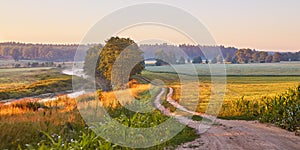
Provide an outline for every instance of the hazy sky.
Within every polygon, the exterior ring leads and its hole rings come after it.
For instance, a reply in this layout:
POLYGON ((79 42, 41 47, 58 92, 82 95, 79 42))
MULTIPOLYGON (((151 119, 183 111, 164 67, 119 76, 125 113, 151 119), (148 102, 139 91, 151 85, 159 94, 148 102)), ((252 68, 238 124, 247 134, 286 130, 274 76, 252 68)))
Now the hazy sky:
POLYGON ((218 44, 227 46, 246 47, 264 50, 287 50, 289 51, 300 50, 300 0, 184 0, 113 0, 109 1, 99 0, 89 0, 89 1, 75 0, 1 0, 0 5, 0 41, 12 41, 42 43, 79 43, 82 39, 87 31, 99 20, 103 17, 118 9, 135 4, 147 2, 154 2, 167 4, 181 8, 198 18, 208 29, 215 39, 218 44))

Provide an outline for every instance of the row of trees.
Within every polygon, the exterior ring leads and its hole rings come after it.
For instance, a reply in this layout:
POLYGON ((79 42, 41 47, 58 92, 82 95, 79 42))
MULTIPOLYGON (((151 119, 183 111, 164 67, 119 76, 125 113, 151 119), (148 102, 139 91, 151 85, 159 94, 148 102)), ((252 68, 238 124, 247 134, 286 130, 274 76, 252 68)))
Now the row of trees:
POLYGON ((74 44, 70 45, 47 44, 29 44, 10 42, 6 42, 8 43, 0 43, 0 56, 12 56, 15 61, 22 60, 32 60, 53 61, 73 61, 75 56, 76 52, 80 53, 84 56, 85 54, 84 49, 86 49, 92 45, 78 45, 74 44), (77 51, 78 47, 83 48, 78 51, 77 51))
POLYGON ((238 63, 271 63, 280 62, 281 60, 281 54, 278 52, 274 53, 273 55, 263 51, 256 51, 249 49, 241 49, 237 51, 236 52, 233 58, 230 58, 230 56, 227 56, 226 59, 227 62, 238 63))
POLYGON ((178 45, 169 45, 165 43, 166 44, 156 44, 152 45, 148 44, 144 44, 140 45, 140 47, 144 53, 146 59, 147 58, 151 58, 155 57, 155 53, 159 50, 164 50, 165 53, 174 53, 176 57, 180 59, 181 56, 185 56, 185 58, 191 58, 191 59, 197 56, 201 56, 203 58, 211 59, 221 53, 222 57, 226 57, 226 54, 230 54, 233 58, 235 51, 236 53, 237 49, 233 47, 215 46, 205 46, 197 45, 183 44, 176 46, 178 45))
POLYGON ((40 67, 56 67, 61 68, 64 63, 60 64, 56 64, 53 62, 29 62, 25 64, 17 63, 13 64, 12 63, 13 67, 17 68, 24 67, 28 68, 29 66, 29 68, 40 67))
MULTIPOLYGON (((182 55, 178 60, 173 52, 171 52, 167 53, 163 50, 160 50, 155 53, 155 58, 156 62, 155 65, 158 66, 166 65, 171 64, 182 64, 189 63, 198 64, 207 63, 205 64, 212 63, 223 63, 223 57, 220 55, 214 58, 209 62, 209 60, 205 58, 203 62, 203 60, 201 56, 197 56, 192 59, 189 58, 185 59, 182 55)), ((230 55, 229 57, 231 58, 230 55)))
MULTIPOLYGON (((213 62, 217 59, 216 56, 225 58, 226 62, 241 63, 247 63, 274 62, 278 62, 278 55, 280 61, 300 61, 300 52, 294 53, 279 53, 271 54, 266 52, 262 52, 249 49, 241 49, 239 50, 233 47, 215 46, 211 46, 189 45, 183 44, 178 46, 174 45, 162 44, 147 45, 143 44, 145 45, 140 45, 140 49, 144 52, 144 56, 147 60, 147 58, 160 57, 159 55, 166 55, 164 54, 157 54, 157 50, 164 50, 164 52, 171 56, 165 56, 169 58, 171 63, 184 63, 183 59, 187 59, 187 62, 192 61, 187 58, 192 58, 200 56, 203 60, 208 59, 213 62), (175 57, 180 58, 175 61, 175 57), (180 57, 186 55, 186 56, 182 58, 180 57)), ((92 44, 88 45, 68 44, 70 45, 48 44, 29 44, 10 42, 5 43, 0 43, 0 58, 7 58, 7 56, 11 56, 16 62, 21 59, 26 60, 56 61, 73 61, 75 56, 76 52, 84 58, 85 58, 86 52, 85 50, 98 45, 92 44)))
POLYGON ((192 63, 197 64, 204 63, 208 64, 209 63, 213 64, 218 63, 225 63, 223 62, 230 63, 276 63, 282 61, 300 61, 300 54, 299 52, 295 53, 283 53, 275 52, 274 54, 270 54, 266 52, 262 51, 257 51, 249 49, 241 49, 236 51, 233 57, 228 53, 225 58, 220 54, 215 57, 214 57, 209 61, 205 57, 203 60, 201 56, 194 57, 192 60, 188 59, 187 58, 187 62, 183 56, 181 56, 178 60, 173 52, 167 53, 162 50, 158 51, 155 53, 156 65, 159 66, 170 64, 179 64, 192 63))

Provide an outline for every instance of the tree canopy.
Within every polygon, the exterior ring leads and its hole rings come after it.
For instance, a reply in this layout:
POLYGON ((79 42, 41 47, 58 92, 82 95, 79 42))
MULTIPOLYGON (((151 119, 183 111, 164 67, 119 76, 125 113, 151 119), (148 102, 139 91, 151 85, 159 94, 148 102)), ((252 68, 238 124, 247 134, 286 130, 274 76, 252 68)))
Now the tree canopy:
POLYGON ((87 75, 91 76, 95 75, 96 70, 97 71, 95 66, 98 64, 99 64, 100 54, 100 50, 104 47, 100 44, 98 45, 96 45, 88 49, 85 59, 84 64, 84 68, 83 66, 84 71, 87 75))
POLYGON ((202 59, 201 56, 196 56, 198 57, 193 58, 192 63, 195 64, 201 64, 202 63, 202 59))
POLYGON ((113 88, 119 88, 125 84, 133 75, 141 73, 145 66, 144 61, 143 53, 134 41, 128 38, 113 37, 107 40, 103 49, 101 45, 95 46, 89 49, 87 53, 85 65, 84 70, 88 75, 95 68, 89 68, 94 65, 89 65, 96 62, 96 69, 95 73, 96 81, 100 84, 100 88, 105 91, 111 90, 113 88))
POLYGON ((155 52, 156 65, 159 66, 171 64, 176 64, 176 58, 175 53, 171 52, 166 52, 163 50, 159 50, 155 52))

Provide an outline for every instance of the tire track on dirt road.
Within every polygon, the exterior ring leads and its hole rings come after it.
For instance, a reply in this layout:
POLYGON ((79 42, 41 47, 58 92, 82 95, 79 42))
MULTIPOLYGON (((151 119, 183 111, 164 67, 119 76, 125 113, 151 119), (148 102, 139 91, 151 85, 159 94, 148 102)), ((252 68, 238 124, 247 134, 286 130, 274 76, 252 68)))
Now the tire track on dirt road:
MULTIPOLYGON (((204 129, 208 129, 205 133, 201 134, 199 138, 191 142, 188 142, 178 146, 177 149, 203 149, 214 150, 219 149, 230 150, 234 150, 238 149, 243 150, 251 150, 255 149, 260 150, 264 149, 287 150, 293 150, 300 149, 300 138, 293 133, 277 127, 264 124, 254 121, 228 120, 216 119, 217 124, 211 125, 213 126, 206 125, 199 121, 194 121, 185 117, 176 115, 172 113, 162 105, 160 103, 161 96, 166 92, 166 88, 162 88, 161 92, 157 96, 154 102, 156 108, 166 115, 170 116, 175 117, 177 121, 183 124, 195 129, 200 134, 204 129)), ((169 88, 169 92, 167 96, 167 101, 175 107, 180 110, 185 111, 194 115, 209 117, 204 115, 204 114, 192 112, 183 107, 179 105, 176 101, 172 100, 173 89, 169 88)))

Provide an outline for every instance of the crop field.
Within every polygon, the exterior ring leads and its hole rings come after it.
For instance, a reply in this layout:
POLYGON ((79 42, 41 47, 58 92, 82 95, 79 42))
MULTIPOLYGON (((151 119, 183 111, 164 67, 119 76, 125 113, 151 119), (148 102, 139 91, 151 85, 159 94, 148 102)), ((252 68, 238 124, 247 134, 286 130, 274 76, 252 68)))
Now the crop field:
MULTIPOLYGON (((252 64, 243 66, 244 65, 227 65, 227 76, 210 76, 202 74, 198 69, 198 74, 190 74, 190 65, 181 65, 170 67, 171 66, 153 67, 148 67, 147 69, 152 71, 144 71, 141 75, 151 80, 161 80, 168 86, 174 88, 174 93, 173 98, 183 106, 190 110, 205 113, 203 112, 214 114, 221 118, 226 119, 258 120, 265 123, 270 123, 290 131, 294 131, 298 128, 300 128, 300 112, 300 88, 299 63, 292 63, 290 64, 279 64, 275 65, 261 64, 256 67, 252 64), (226 93, 212 93, 212 79, 217 80, 226 79, 226 82, 217 83, 217 86, 224 87, 226 93), (217 114, 216 114, 208 109, 209 103, 216 103, 215 98, 217 97, 217 103, 222 102, 221 107, 216 106, 217 114), (195 93, 185 92, 188 93, 183 95, 182 91, 193 91, 194 85, 199 83, 199 97, 194 97, 195 93), (198 76, 199 82, 195 82, 195 80, 189 80, 187 79, 194 77, 190 75, 198 76), (182 79, 183 77, 187 82, 180 82, 178 71, 182 79), (266 68, 264 72, 263 66, 266 68)), ((164 102, 164 105, 174 112, 176 109, 167 102, 164 102)), ((196 65, 196 69, 205 68, 201 65, 196 65)))
MULTIPOLYGON (((243 97, 246 100, 256 100, 266 96, 274 96, 287 90, 287 89, 295 87, 300 84, 300 63, 280 63, 276 64, 227 64, 226 66, 227 76, 213 76, 214 80, 220 80, 222 84, 225 94, 223 98, 225 104, 234 101, 243 97)), ((169 86, 173 87, 175 91, 174 99, 178 100, 182 99, 187 100, 193 99, 199 102, 198 106, 196 107, 196 111, 201 112, 205 112, 212 95, 211 91, 212 85, 212 77, 208 75, 209 71, 208 65, 203 64, 194 65, 198 74, 191 74, 193 65, 184 65, 164 66, 153 66, 145 68, 149 71, 143 71, 143 76, 152 80, 159 79, 169 86), (199 83, 192 80, 189 82, 185 83, 187 88, 193 88, 195 84, 199 84, 199 95, 199 99, 192 98, 191 94, 185 94, 186 97, 180 97, 181 91, 181 84, 177 73, 181 74, 188 82, 190 75, 198 76, 199 83)), ((187 101, 183 103, 195 111, 194 104, 197 102, 191 102, 191 107, 187 101)), ((214 64, 212 68, 222 68, 220 64, 214 64)))
MULTIPOLYGON (((170 118, 155 110, 151 113, 145 113, 134 112, 121 106, 126 105, 130 107, 138 101, 141 106, 153 106, 153 95, 157 95, 158 90, 148 91, 153 87, 148 84, 137 84, 130 89, 111 92, 99 92, 82 95, 75 99, 64 96, 59 97, 56 101, 44 102, 39 102, 35 99, 26 99, 7 105, 0 104, 0 138, 3 139, 0 143, 0 148, 15 149, 19 147, 23 149, 52 149, 84 149, 89 148, 116 149, 127 149, 127 148, 112 144, 99 137, 86 125, 79 112, 78 108, 87 110, 87 113, 94 113, 92 108, 99 107, 105 107, 112 118, 126 126, 136 128, 148 128, 160 124, 170 118), (96 101, 90 104, 90 101, 95 99, 95 94, 101 95, 100 104, 96 101), (126 96, 129 92, 131 96, 126 96)), ((295 116, 299 110, 299 100, 295 101, 299 96, 299 87, 295 89, 300 84, 300 76, 296 75, 292 70, 298 71, 289 64, 288 67, 281 67, 292 73, 280 74, 281 71, 275 65, 269 72, 264 74, 259 72, 259 66, 256 71, 254 66, 245 66, 245 69, 231 68, 232 72, 240 72, 236 70, 242 70, 239 75, 230 75, 226 76, 226 82, 222 83, 225 92, 223 104, 217 117, 228 119, 256 119, 262 122, 272 123, 288 130, 293 131, 299 126, 299 115, 295 116), (252 74, 247 70, 253 67, 252 74), (287 92, 289 88, 295 88, 287 92), (253 71, 259 73, 254 75, 253 71)), ((0 90, 5 91, 2 93, 10 93, 9 97, 19 97, 48 92, 62 91, 72 87, 71 80, 71 76, 60 74, 61 70, 45 68, 36 68, 32 69, 10 69, 2 70, 0 77, 0 90)), ((174 91, 173 99, 181 103, 186 108, 200 112, 205 112, 212 96, 220 94, 211 92, 212 87, 212 77, 208 75, 201 75, 192 76, 197 78, 199 82, 192 80, 188 70, 184 65, 177 65, 183 69, 187 69, 182 72, 184 79, 186 79, 186 94, 182 95, 182 84, 179 79, 177 74, 171 68, 168 73, 168 66, 163 66, 165 69, 155 71, 156 67, 146 68, 151 71, 143 71, 141 75, 137 75, 133 77, 138 81, 140 76, 153 80, 157 79, 162 80, 166 87, 172 87, 174 91), (192 92, 195 85, 200 89, 197 94, 192 92)), ((173 148, 182 143, 193 140, 198 137, 193 129, 185 127, 180 133, 170 140, 150 148, 153 149, 173 148)), ((169 104, 162 97, 163 105, 171 110, 175 108, 169 104)), ((113 134, 114 128, 105 130, 110 136, 118 136, 117 134, 113 134)), ((222 76, 214 76, 215 79, 222 79, 222 76)), ((193 117, 194 120, 201 120, 201 117, 193 117)), ((140 137, 132 136, 132 138, 140 139, 140 137)))
POLYGON ((155 72, 170 73, 175 73, 175 72, 183 74, 192 75, 247 75, 245 76, 251 75, 300 75, 300 62, 284 62, 280 63, 270 63, 248 64, 192 64, 177 65, 169 66, 150 66, 146 67, 147 70, 155 72))

